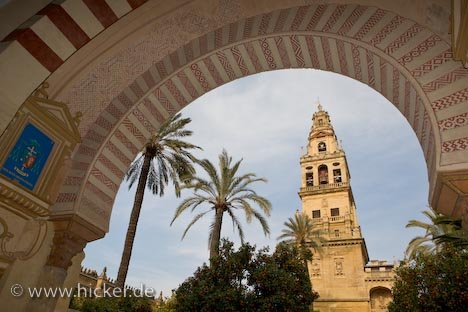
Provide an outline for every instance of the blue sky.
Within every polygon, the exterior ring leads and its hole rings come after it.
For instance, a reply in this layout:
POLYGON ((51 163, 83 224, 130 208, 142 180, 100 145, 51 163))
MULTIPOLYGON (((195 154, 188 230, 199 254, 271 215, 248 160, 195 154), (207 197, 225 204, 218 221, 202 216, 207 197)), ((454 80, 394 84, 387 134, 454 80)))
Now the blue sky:
MULTIPOLYGON (((427 207, 428 185, 426 168, 421 148, 414 133, 401 113, 381 95, 366 85, 341 75, 317 70, 296 69, 263 73, 240 79, 209 92, 186 107, 182 113, 193 120, 189 127, 194 133, 190 141, 205 149, 197 155, 215 162, 223 147, 236 159, 243 158, 241 172, 253 172, 268 179, 268 183, 256 185, 258 192, 272 201, 273 209, 269 222, 271 233, 270 237, 264 237, 259 223, 244 224, 246 240, 258 246, 275 246, 284 223, 302 205, 297 194, 300 184, 299 160, 302 146, 306 145, 312 115, 316 108, 317 97, 330 114, 337 136, 342 142, 349 163, 353 192, 357 206, 358 216, 371 259, 393 260, 401 259, 407 244, 418 232, 413 229, 404 229, 408 219, 421 219, 420 212, 427 207)), ((167 295, 208 259, 208 229, 212 215, 194 225, 184 240, 180 239, 184 229, 193 217, 189 212, 177 220, 171 228, 169 224, 176 208, 182 199, 174 197, 172 189, 162 198, 146 193, 141 214, 127 280, 130 285, 138 286, 143 283, 167 295)), ((85 249, 86 257, 82 265, 99 271, 107 265, 109 276, 116 278, 135 189, 129 191, 127 183, 122 183, 114 205, 109 232, 103 239, 89 244, 85 249)), ((225 219, 222 235, 238 243, 237 233, 233 231, 232 224, 225 219)), ((187 190, 182 197, 191 195, 187 190)))

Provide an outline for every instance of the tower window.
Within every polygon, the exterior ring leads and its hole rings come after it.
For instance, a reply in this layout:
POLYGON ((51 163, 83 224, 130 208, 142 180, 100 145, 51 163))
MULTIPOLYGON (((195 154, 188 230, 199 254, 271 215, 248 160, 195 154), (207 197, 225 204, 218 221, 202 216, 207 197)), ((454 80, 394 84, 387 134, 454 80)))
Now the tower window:
POLYGON ((315 218, 320 218, 321 216, 321 211, 319 210, 313 210, 312 212, 312 216, 315 220, 315 218))
POLYGON ((325 165, 321 165, 318 169, 319 179, 319 183, 322 184, 328 184, 328 167, 325 165))
POLYGON ((323 125, 323 121, 324 120, 320 119, 318 121, 319 126, 322 126, 323 125))
POLYGON ((332 208, 331 211, 331 215, 332 217, 337 216, 339 216, 340 215, 339 210, 339 208, 332 208))
POLYGON ((318 143, 318 151, 321 152, 325 152, 326 150, 326 144, 325 142, 322 142, 318 143))
POLYGON ((334 181, 335 183, 339 183, 343 181, 342 180, 341 169, 334 169, 333 172, 334 181))
POLYGON ((335 237, 339 237, 340 235, 340 231, 337 229, 334 231, 335 237))
POLYGON ((306 186, 313 186, 313 173, 311 172, 307 172, 305 176, 306 180, 306 186))

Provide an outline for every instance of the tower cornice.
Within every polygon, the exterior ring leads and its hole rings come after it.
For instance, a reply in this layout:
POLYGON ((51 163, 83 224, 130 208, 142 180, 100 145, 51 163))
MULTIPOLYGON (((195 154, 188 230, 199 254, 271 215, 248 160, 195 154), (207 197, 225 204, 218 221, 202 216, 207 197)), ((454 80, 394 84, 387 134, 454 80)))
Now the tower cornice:
POLYGON ((340 157, 344 157, 346 156, 344 151, 342 150, 338 151, 336 151, 332 153, 323 153, 312 155, 303 155, 300 159, 300 163, 303 164, 303 163, 315 161, 320 160, 325 160, 332 159, 340 157))
POLYGON ((304 196, 310 196, 314 195, 331 193, 338 192, 349 191, 350 189, 350 184, 347 182, 342 182, 338 183, 335 183, 325 184, 314 186, 310 186, 302 187, 300 190, 299 195, 301 199, 304 196))

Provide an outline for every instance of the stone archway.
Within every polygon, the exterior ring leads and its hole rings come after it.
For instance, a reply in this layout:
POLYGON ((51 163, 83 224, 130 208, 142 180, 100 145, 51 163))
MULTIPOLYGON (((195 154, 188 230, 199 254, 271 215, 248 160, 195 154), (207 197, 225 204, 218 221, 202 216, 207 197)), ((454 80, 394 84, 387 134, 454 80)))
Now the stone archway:
MULTIPOLYGON (((2 41, 9 43, 0 55, 2 68, 9 72, 12 66, 21 72, 26 65, 31 74, 27 79, 14 73, 4 85, 17 84, 4 92, 9 106, 3 119, 15 112, 15 104, 7 100, 20 101, 50 73, 51 96, 69 103, 71 112, 85 111, 80 133, 84 139, 74 157, 74 162, 54 208, 56 214, 77 214, 106 231, 112 203, 123 172, 147 133, 170 115, 200 95, 226 82, 261 71, 285 68, 316 68, 337 72, 368 84, 394 103, 411 124, 420 141, 426 159, 430 182, 430 200, 437 210, 459 217, 464 215, 466 188, 465 184, 468 154, 467 117, 467 71, 460 63, 453 61, 450 46, 440 26, 443 22, 418 12, 421 3, 405 8, 375 0, 376 7, 351 4, 316 4, 300 6, 293 1, 289 5, 279 1, 252 6, 240 1, 219 0, 206 3, 191 1, 163 4, 152 1, 118 1, 111 5, 97 1, 68 1, 48 5, 24 28, 13 32, 2 41), (109 157, 120 161, 110 162, 109 157), (422 22, 415 22, 404 15, 422 22)), ((425 3, 427 13, 434 9, 434 5, 425 3)))
MULTIPOLYGON (((115 1, 111 7, 105 1, 67 0, 62 3, 49 5, 23 29, 13 33, 4 40, 6 45, 0 54, 0 68, 11 75, 0 80, 5 101, 0 118, 0 130, 4 130, 23 101, 45 79, 50 85, 50 97, 66 102, 71 113, 82 112, 83 118, 78 128, 82 141, 62 171, 66 176, 54 182, 60 190, 50 211, 50 219, 57 223, 54 242, 58 246, 70 246, 78 241, 80 246, 68 251, 66 258, 80 250, 84 243, 102 237, 107 230, 115 195, 126 169, 151 132, 170 116, 201 95, 227 82, 263 71, 290 68, 314 68, 336 72, 366 83, 390 100, 408 120, 418 137, 426 160, 430 183, 430 201, 440 212, 464 218, 464 225, 468 224, 466 197, 468 193, 468 71, 458 62, 454 61, 449 42, 437 25, 444 24, 442 20, 431 24, 418 9, 428 7, 434 3, 421 1, 408 8, 383 1, 357 1, 364 5, 350 4, 344 0, 338 4, 322 3, 304 5, 304 1, 272 1, 253 3, 241 0, 183 1, 166 2, 150 1, 115 1)), ((52 248, 50 259, 62 259, 61 248, 52 248)), ((60 261, 66 267, 70 261, 60 261)))
MULTIPOLYGON (((286 68, 316 68, 340 73, 368 84, 389 99, 405 116, 418 137, 426 159, 431 187, 431 197, 434 205, 438 206, 437 194, 440 187, 436 181, 441 168, 462 168, 467 155, 467 109, 464 103, 468 97, 467 72, 460 63, 453 61, 449 45, 439 36, 415 22, 379 8, 351 5, 312 5, 279 10, 239 20, 198 37, 172 52, 143 72, 127 87, 93 114, 86 127, 81 145, 74 156, 74 164, 54 207, 57 212, 72 211, 106 230, 114 197, 126 168, 151 131, 167 118, 204 93, 234 79, 264 71, 286 68)), ((86 89, 81 85, 68 93, 64 98, 83 104, 75 98, 86 89)), ((461 210, 455 211, 454 204, 450 207, 439 207, 446 213, 461 215, 461 210)), ((209 20, 189 15, 191 19, 200 20, 209 26, 209 20)), ((181 13, 182 22, 187 17, 181 13)), ((198 27, 210 27, 203 24, 198 27)))
POLYGON ((375 287, 370 290, 370 304, 371 312, 381 312, 388 311, 387 308, 388 304, 392 301, 392 294, 390 289, 385 287, 375 287))

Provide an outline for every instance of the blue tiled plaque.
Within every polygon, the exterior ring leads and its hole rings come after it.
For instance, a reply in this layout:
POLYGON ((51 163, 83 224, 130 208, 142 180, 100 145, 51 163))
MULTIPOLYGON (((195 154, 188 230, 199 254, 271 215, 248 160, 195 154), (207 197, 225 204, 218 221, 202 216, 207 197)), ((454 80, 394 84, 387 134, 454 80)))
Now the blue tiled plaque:
POLYGON ((8 156, 6 161, 0 171, 1 174, 15 181, 30 190, 33 190, 43 169, 52 150, 54 143, 50 138, 34 125, 28 123, 23 130, 16 143, 8 156))

